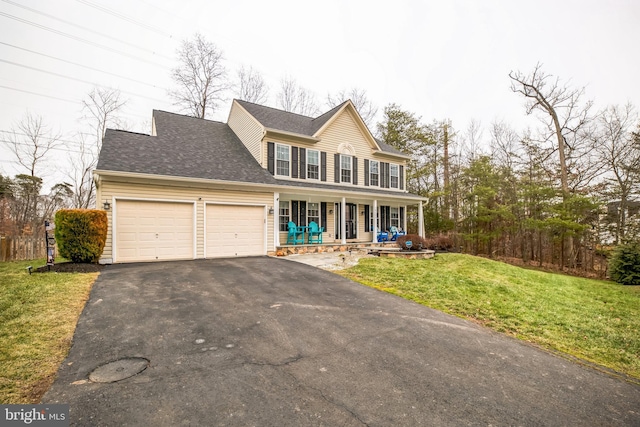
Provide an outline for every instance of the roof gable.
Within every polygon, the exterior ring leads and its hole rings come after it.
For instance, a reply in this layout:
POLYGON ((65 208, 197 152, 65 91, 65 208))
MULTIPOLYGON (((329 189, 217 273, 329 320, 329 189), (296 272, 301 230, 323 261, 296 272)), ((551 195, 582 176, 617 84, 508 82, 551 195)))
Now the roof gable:
POLYGON ((256 104, 246 101, 236 99, 235 101, 241 106, 263 126, 267 130, 272 130, 305 136, 311 138, 318 138, 341 114, 351 114, 360 132, 367 141, 370 147, 374 150, 393 155, 398 155, 406 157, 406 154, 386 144, 381 144, 373 135, 365 124, 351 100, 347 100, 328 111, 315 118, 289 112, 271 107, 256 104))

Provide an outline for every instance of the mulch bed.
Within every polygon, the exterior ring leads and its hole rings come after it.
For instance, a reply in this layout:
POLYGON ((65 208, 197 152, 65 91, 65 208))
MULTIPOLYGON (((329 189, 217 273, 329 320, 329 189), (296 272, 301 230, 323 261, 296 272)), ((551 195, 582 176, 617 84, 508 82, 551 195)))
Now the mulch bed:
POLYGON ((61 272, 62 273, 83 273, 100 272, 104 267, 104 265, 89 263, 82 263, 64 262, 60 262, 62 263, 57 263, 50 267, 46 265, 40 267, 34 268, 32 272, 35 273, 61 272))

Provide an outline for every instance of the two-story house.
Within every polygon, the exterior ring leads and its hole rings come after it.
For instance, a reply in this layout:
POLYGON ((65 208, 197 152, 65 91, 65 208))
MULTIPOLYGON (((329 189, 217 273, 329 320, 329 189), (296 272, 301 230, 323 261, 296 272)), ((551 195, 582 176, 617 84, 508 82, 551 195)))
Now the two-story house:
POLYGON ((286 243, 288 222, 306 226, 312 220, 324 228, 323 243, 376 242, 378 229, 406 228, 408 206, 418 206, 419 233, 424 235, 421 205, 425 198, 406 192, 405 169, 409 156, 375 139, 349 100, 315 118, 308 117, 234 99, 227 124, 154 110, 151 136, 112 129, 106 132, 94 177, 97 188, 97 205, 108 212, 109 232, 101 263, 245 256, 272 254, 286 243))

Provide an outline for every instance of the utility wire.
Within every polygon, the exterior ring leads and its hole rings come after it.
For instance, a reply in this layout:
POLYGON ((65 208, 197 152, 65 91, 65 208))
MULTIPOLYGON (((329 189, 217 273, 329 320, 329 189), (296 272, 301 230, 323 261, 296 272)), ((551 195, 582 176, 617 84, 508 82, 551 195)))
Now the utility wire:
POLYGON ((136 20, 109 8, 101 6, 86 0, 75 0, 81 3, 94 8, 103 12, 119 18, 139 26, 146 29, 153 31, 170 39, 173 40, 172 35, 160 29, 155 27, 136 20))
MULTIPOLYGON (((128 80, 136 83, 145 85, 153 88, 166 90, 165 88, 161 88, 155 85, 139 80, 99 69, 64 59, 50 55, 28 49, 11 44, 0 41, 0 44, 24 51, 56 60, 80 67, 110 75, 120 78, 128 80)), ((8 0, 1 0, 6 1, 8 0)))
POLYGON ((76 104, 80 102, 81 101, 74 101, 62 98, 44 94, 16 88, 0 85, 0 88, 10 90, 21 92, 34 95, 48 98, 62 101, 76 104))
POLYGON ((10 0, 1 0, 4 2, 12 5, 32 12, 58 21, 81 29, 101 36, 115 41, 135 48, 149 53, 156 56, 162 57, 169 60, 173 60, 174 59, 159 53, 157 53, 148 49, 123 40, 119 39, 107 34, 99 32, 91 28, 86 27, 75 23, 70 21, 65 20, 52 15, 41 11, 18 3, 10 0))
MULTIPOLYGON (((63 78, 68 79, 87 84, 100 87, 104 87, 106 86, 92 82, 74 77, 68 76, 63 74, 57 73, 39 68, 26 65, 6 60, 0 58, 0 62, 7 63, 16 66, 41 72, 63 78)), ((161 100, 132 92, 120 90, 120 92, 134 96, 148 99, 154 101, 162 103, 166 102, 165 100, 161 100)))
POLYGON ((116 49, 97 43, 91 41, 84 38, 72 35, 37 23, 2 12, 0 12, 0 15, 41 29, 84 43, 115 53, 144 62, 169 70, 169 68, 161 64, 144 59, 138 56, 129 54, 123 51, 116 49))

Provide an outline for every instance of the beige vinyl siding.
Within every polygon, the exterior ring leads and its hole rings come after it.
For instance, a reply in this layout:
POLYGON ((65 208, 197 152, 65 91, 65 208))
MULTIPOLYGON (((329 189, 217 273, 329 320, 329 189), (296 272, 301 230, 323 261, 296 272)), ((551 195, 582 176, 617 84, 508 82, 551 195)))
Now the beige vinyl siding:
MULTIPOLYGON (((369 139, 362 133, 362 129, 356 124, 359 119, 351 109, 347 108, 336 117, 318 137, 322 139, 318 142, 307 144, 281 138, 270 138, 262 142, 264 147, 260 164, 267 166, 267 153, 266 146, 267 142, 280 143, 303 148, 327 152, 327 163, 326 167, 327 179, 326 183, 334 186, 334 154, 338 152, 338 147, 342 144, 349 144, 354 150, 354 155, 358 160, 358 187, 364 187, 364 159, 383 161, 405 166, 404 178, 406 182, 406 161, 397 157, 373 155, 374 148, 370 144, 369 139)), ((288 178, 295 181, 300 180, 296 178, 288 178)), ((277 179, 288 179, 282 176, 277 179)), ((339 184, 349 186, 353 184, 339 184)), ((387 190, 396 190, 390 188, 387 190)))
MULTIPOLYGON (((103 179, 98 194, 97 204, 100 208, 105 200, 117 204, 118 198, 138 200, 174 201, 189 202, 196 202, 196 258, 204 258, 204 203, 246 204, 261 205, 268 207, 273 205, 273 192, 233 191, 218 189, 196 188, 181 186, 177 186, 146 184, 137 184, 107 181, 103 179)), ((112 248, 112 232, 113 228, 112 219, 114 208, 112 207, 108 212, 109 229, 102 259, 112 259, 113 255, 112 248)), ((273 215, 267 215, 267 250, 273 249, 273 215)))
POLYGON ((244 108, 235 102, 233 102, 228 121, 228 125, 243 143, 256 160, 265 168, 266 164, 262 162, 262 152, 267 150, 261 150, 261 145, 264 129, 252 116, 248 114, 244 108))
POLYGON ((350 109, 346 109, 318 136, 322 139, 317 145, 319 150, 327 152, 327 181, 334 184, 334 156, 340 144, 347 143, 351 145, 356 153, 352 154, 358 158, 358 186, 364 186, 364 159, 371 159, 373 149, 368 140, 356 123, 356 118, 350 109))

